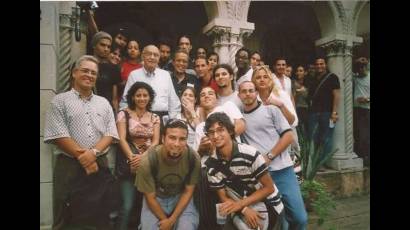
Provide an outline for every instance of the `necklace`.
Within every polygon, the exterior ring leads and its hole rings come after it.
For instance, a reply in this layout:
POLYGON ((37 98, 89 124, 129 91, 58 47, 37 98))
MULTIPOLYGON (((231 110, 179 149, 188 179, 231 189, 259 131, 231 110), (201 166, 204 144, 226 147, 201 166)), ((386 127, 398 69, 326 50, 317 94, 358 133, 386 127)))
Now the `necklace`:
POLYGON ((138 120, 142 120, 141 119, 145 114, 147 111, 145 111, 141 114, 137 113, 139 112, 133 111, 132 112, 137 116, 138 120))

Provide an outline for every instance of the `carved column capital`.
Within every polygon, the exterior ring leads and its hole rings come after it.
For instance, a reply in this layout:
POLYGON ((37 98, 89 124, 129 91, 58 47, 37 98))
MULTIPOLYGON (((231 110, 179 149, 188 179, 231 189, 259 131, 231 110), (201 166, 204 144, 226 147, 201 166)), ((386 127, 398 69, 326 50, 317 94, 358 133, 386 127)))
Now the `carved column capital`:
POLYGON ((216 26, 214 27, 206 33, 206 35, 211 37, 214 40, 213 47, 216 47, 225 45, 229 45, 230 41, 230 36, 231 28, 222 26, 216 26))

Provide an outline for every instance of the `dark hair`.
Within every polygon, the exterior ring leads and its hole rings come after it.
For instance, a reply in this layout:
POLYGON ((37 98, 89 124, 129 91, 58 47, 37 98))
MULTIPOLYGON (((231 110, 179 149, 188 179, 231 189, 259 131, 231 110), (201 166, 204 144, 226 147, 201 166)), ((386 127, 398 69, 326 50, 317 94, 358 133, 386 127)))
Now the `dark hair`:
POLYGON ((166 136, 167 130, 169 128, 176 128, 185 129, 187 132, 187 136, 188 134, 188 127, 186 121, 179 119, 169 119, 165 125, 164 128, 164 136, 166 136))
POLYGON ((221 126, 226 128, 232 139, 233 140, 235 140, 235 129, 234 125, 231 121, 227 114, 223 112, 217 112, 212 114, 206 119, 204 129, 204 133, 207 133, 212 125, 216 123, 217 123, 221 126))
MULTIPOLYGON (((250 50, 244 47, 241 48, 236 52, 235 57, 237 57, 241 51, 243 51, 247 52, 248 55, 250 54, 250 50)), ((250 56, 248 56, 248 58, 249 60, 250 56)))
POLYGON ((128 52, 128 47, 129 43, 133 41, 137 42, 140 53, 139 57, 137 58, 140 59, 141 53, 142 53, 140 43, 137 39, 133 38, 130 38, 127 42, 127 43, 124 49, 125 56, 128 60, 130 58, 128 52))
POLYGON ((194 63, 195 64, 197 60, 201 59, 205 60, 205 61, 208 66, 209 62, 207 58, 200 57, 196 57, 198 58, 195 58, 194 63))
POLYGON ((183 49, 179 49, 175 51, 172 56, 172 60, 176 60, 175 59, 177 53, 181 53, 186 54, 188 59, 188 64, 190 59, 190 58, 188 53, 184 50, 183 49))
POLYGON ((144 82, 135 82, 130 88, 127 93, 126 97, 129 109, 135 109, 136 106, 134 101, 133 98, 137 90, 142 88, 147 90, 150 98, 146 109, 151 112, 151 108, 154 101, 155 93, 151 86, 144 82))
POLYGON ((259 53, 261 52, 256 51, 252 51, 254 52, 251 52, 250 56, 251 58, 254 54, 258 54, 261 58, 263 56, 259 53))
POLYGON ((214 69, 213 70, 213 76, 215 76, 215 73, 217 69, 222 68, 226 69, 230 75, 233 75, 234 73, 232 67, 228 64, 222 63, 224 64, 220 64, 216 65, 214 69))
POLYGON ((158 42, 158 47, 159 49, 160 45, 164 45, 168 46, 172 51, 173 48, 171 44, 171 43, 170 39, 166 38, 160 38, 158 42))
MULTIPOLYGON (((199 99, 198 92, 196 92, 195 88, 190 86, 184 86, 181 91, 180 100, 182 97, 182 96, 186 90, 191 90, 193 92, 195 99, 195 104, 194 106, 198 104, 199 103, 199 99)), ((181 113, 184 113, 184 108, 185 107, 181 106, 181 113)))
MULTIPOLYGON (((212 76, 215 80, 215 76, 216 70, 217 70, 221 68, 223 68, 227 70, 230 75, 234 75, 234 73, 234 72, 231 66, 228 64, 222 63, 224 64, 219 64, 215 66, 212 73, 214 74, 212 76)), ((235 77, 233 76, 232 80, 231 81, 231 87, 234 91, 234 85, 235 77)))
POLYGON ((196 48, 196 51, 195 56, 199 48, 200 49, 201 48, 205 50, 205 54, 209 53, 208 52, 206 48, 201 46, 200 46, 196 48))
POLYGON ((217 61, 219 64, 219 55, 215 52, 209 52, 211 53, 207 53, 207 59, 211 58, 209 57, 213 55, 217 56, 217 61))
POLYGON ((322 59, 326 62, 324 63, 328 63, 326 61, 326 57, 322 55, 319 55, 315 57, 314 60, 313 64, 315 64, 318 59, 322 59))
POLYGON ((273 66, 275 66, 277 62, 277 61, 282 60, 284 60, 287 64, 287 61, 285 57, 284 56, 280 56, 278 57, 277 57, 274 59, 273 66))
POLYGON ((192 43, 191 39, 188 35, 184 34, 183 34, 179 36, 177 40, 177 48, 179 45, 180 39, 184 37, 188 39, 191 45, 192 45, 192 43))
POLYGON ((112 53, 117 49, 121 50, 120 51, 120 54, 121 58, 124 57, 128 57, 128 55, 126 51, 126 49, 124 49, 118 45, 118 44, 114 42, 113 44, 112 42, 110 53, 112 53))

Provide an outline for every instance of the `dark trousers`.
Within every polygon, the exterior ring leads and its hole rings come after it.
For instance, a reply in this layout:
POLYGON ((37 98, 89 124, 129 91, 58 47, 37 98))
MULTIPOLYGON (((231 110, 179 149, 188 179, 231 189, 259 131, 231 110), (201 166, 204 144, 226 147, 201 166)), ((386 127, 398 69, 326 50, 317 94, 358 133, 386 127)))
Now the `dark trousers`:
POLYGON ((362 158, 366 161, 370 159, 370 109, 358 108, 357 106, 354 110, 354 150, 357 155, 362 158))
MULTIPOLYGON (((74 229, 81 230, 90 229, 103 230, 110 229, 109 216, 101 216, 98 223, 92 226, 88 225, 75 225, 71 224, 69 218, 70 214, 67 206, 67 202, 70 190, 72 189, 74 182, 78 180, 85 175, 84 169, 81 165, 76 159, 68 157, 60 153, 56 158, 56 160, 53 177, 53 219, 54 217, 53 226, 53 230, 74 229)), ((97 158, 97 162, 100 168, 103 167, 108 167, 108 161, 106 156, 101 156, 97 158)))

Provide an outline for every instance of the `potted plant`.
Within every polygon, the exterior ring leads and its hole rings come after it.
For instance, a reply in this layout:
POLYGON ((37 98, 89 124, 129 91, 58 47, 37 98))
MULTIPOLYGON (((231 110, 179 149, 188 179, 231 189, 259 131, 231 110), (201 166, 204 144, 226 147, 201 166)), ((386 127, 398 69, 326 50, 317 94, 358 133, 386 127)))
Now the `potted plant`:
POLYGON ((328 154, 324 159, 320 160, 320 157, 323 153, 324 148, 321 144, 316 145, 313 140, 311 140, 305 137, 299 129, 298 131, 298 135, 301 148, 300 154, 300 158, 302 170, 301 170, 303 181, 301 184, 301 190, 302 196, 304 200, 306 208, 308 212, 313 211, 318 215, 318 225, 322 225, 325 221, 328 216, 331 209, 335 209, 335 204, 333 199, 330 193, 326 191, 326 186, 323 184, 315 180, 316 175, 318 170, 333 154, 336 150, 331 154, 328 154))

